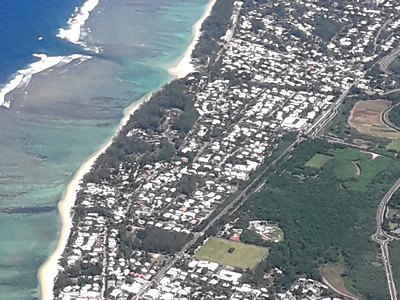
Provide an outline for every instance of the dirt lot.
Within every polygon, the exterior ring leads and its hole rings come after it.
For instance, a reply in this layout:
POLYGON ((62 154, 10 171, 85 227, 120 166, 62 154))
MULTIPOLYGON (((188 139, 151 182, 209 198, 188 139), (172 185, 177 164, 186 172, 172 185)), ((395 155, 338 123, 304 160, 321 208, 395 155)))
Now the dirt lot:
POLYGON ((358 298, 358 296, 347 289, 345 285, 345 282, 342 276, 343 271, 344 271, 342 267, 331 265, 327 264, 329 265, 323 265, 321 268, 320 273, 321 271, 321 276, 327 280, 332 286, 342 293, 350 296, 351 297, 358 298))
POLYGON ((360 101, 356 103, 354 107, 351 111, 350 116, 348 120, 349 125, 351 126, 361 133, 372 136, 381 137, 392 139, 400 138, 400 134, 394 130, 384 124, 382 120, 382 115, 384 111, 390 107, 391 102, 384 100, 370 100, 368 101, 360 101))

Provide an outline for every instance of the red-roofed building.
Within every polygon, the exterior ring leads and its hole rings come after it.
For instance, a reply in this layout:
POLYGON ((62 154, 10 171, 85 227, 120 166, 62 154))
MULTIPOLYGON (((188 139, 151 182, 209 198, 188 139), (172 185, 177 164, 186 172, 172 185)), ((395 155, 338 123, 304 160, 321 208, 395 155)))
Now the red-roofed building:
POLYGON ((230 238, 230 240, 238 242, 240 239, 240 234, 237 233, 233 234, 230 238))

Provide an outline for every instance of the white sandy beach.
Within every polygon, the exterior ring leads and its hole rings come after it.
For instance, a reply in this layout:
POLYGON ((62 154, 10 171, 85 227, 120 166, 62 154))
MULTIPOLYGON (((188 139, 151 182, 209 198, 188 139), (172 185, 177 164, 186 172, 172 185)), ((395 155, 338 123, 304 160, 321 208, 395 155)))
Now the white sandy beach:
MULTIPOLYGON (((51 255, 47 260, 40 268, 38 272, 42 300, 53 300, 53 292, 54 280, 58 271, 58 261, 62 254, 66 246, 72 225, 71 210, 75 203, 76 199, 76 194, 79 188, 80 183, 85 174, 89 172, 97 158, 111 145, 112 139, 86 160, 80 167, 69 184, 63 197, 58 206, 60 214, 62 225, 57 246, 51 255)), ((201 26, 205 19, 211 14, 212 8, 217 0, 211 0, 207 6, 205 12, 197 22, 193 25, 193 40, 185 52, 178 64, 168 70, 171 75, 178 78, 184 77, 195 70, 191 57, 192 52, 201 34, 201 26)), ((143 98, 130 106, 121 121, 119 127, 114 136, 119 132, 122 127, 126 124, 132 114, 139 108, 142 103, 151 97, 151 95, 143 98)))
MULTIPOLYGON (((53 300, 53 290, 54 280, 57 274, 58 268, 58 260, 61 256, 67 243, 72 224, 71 210, 75 203, 76 199, 76 194, 79 188, 80 183, 85 174, 89 172, 97 158, 111 145, 112 139, 105 144, 95 153, 86 160, 80 167, 67 187, 66 191, 58 205, 62 225, 57 246, 51 255, 47 260, 40 268, 38 272, 38 276, 40 284, 41 294, 42 300, 53 300)), ((136 102, 127 109, 128 110, 120 122, 119 128, 114 135, 114 137, 127 122, 132 114, 139 108, 142 103, 151 96, 147 96, 136 102)))
POLYGON ((195 67, 192 61, 192 57, 191 56, 194 49, 201 35, 201 28, 203 23, 208 17, 211 13, 213 7, 217 0, 211 0, 207 6, 205 12, 200 18, 193 26, 193 32, 194 36, 191 43, 176 66, 169 68, 169 73, 175 77, 180 78, 184 77, 190 73, 195 71, 195 67))

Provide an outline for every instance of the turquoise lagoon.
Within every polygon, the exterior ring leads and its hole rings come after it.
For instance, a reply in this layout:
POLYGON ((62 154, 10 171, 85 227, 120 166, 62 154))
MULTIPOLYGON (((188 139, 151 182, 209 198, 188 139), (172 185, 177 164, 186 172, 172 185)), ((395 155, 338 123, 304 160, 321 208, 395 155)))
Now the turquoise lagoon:
POLYGON ((128 106, 171 80, 166 68, 177 62, 192 40, 192 26, 203 13, 208 0, 124 0, 120 1, 102 0, 91 14, 86 24, 92 30, 87 39, 89 45, 99 46, 103 52, 80 64, 74 62, 63 67, 57 67, 34 76, 28 87, 14 91, 11 109, 0 109, 0 300, 22 299, 38 299, 40 295, 37 273, 38 269, 56 246, 60 225, 57 205, 67 185, 82 162, 111 138, 128 106))

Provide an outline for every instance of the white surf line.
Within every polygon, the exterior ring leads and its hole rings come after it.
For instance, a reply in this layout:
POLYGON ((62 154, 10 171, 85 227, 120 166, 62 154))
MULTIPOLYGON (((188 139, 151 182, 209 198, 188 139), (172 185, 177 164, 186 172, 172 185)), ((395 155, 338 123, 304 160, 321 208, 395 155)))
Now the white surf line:
MULTIPOLYGON (((43 71, 59 64, 67 64, 75 59, 81 58, 85 60, 92 57, 77 54, 73 54, 69 56, 48 56, 44 54, 32 54, 41 59, 37 62, 31 63, 27 68, 17 71, 16 75, 0 90, 0 105, 9 108, 10 106, 10 101, 6 99, 6 95, 8 94, 17 88, 22 87, 26 87, 29 83, 33 75, 43 71)), ((83 25, 85 24, 91 13, 99 3, 99 0, 86 0, 80 8, 76 7, 75 11, 76 15, 69 18, 67 22, 68 27, 67 29, 59 28, 59 32, 56 36, 62 39, 68 40, 72 43, 86 46, 80 39, 83 25)), ((99 49, 96 47, 93 49, 87 49, 99 53, 99 49)))
POLYGON ((85 24, 89 17, 91 13, 99 3, 99 0, 88 0, 84 2, 81 8, 76 8, 75 12, 78 13, 74 16, 72 16, 68 19, 67 23, 69 26, 67 29, 59 28, 59 32, 56 36, 62 39, 68 40, 70 42, 76 44, 83 44, 80 39, 83 25, 85 24))
POLYGON ((40 60, 30 64, 27 68, 20 70, 14 76, 0 91, 0 106, 8 106, 9 100, 6 99, 7 94, 18 88, 26 87, 31 80, 33 75, 58 65, 65 65, 75 60, 79 59, 81 62, 91 58, 92 57, 79 54, 74 54, 67 56, 48 56, 44 54, 32 54, 40 60))

